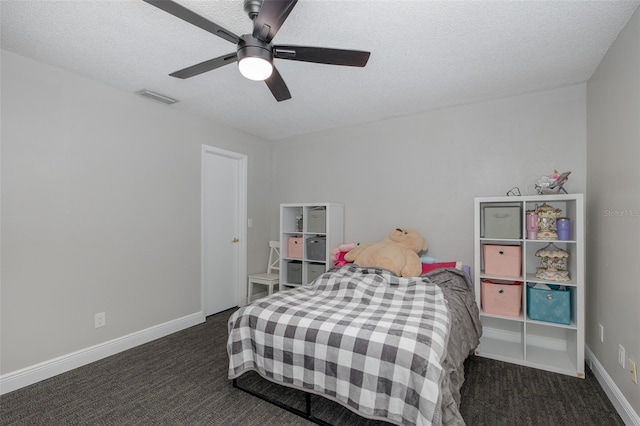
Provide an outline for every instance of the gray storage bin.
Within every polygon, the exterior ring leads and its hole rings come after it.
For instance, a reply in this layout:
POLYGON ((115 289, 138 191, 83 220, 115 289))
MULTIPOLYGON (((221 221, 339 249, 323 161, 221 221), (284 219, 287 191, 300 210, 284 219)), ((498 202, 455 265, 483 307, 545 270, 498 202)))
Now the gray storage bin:
POLYGON ((522 235, 522 214, 520 206, 508 206, 487 206, 483 208, 483 232, 481 236, 485 238, 508 239, 520 239, 522 235))
POLYGON ((314 281, 314 280, 325 272, 325 264, 323 263, 309 263, 307 267, 307 279, 308 283, 310 283, 314 281))
POLYGON ((302 284, 302 262, 298 261, 292 261, 287 263, 287 282, 294 284, 302 284))
POLYGON ((326 207, 318 207, 309 210, 308 215, 308 232, 319 233, 326 233, 326 207))
POLYGON ((315 237, 307 238, 306 243, 306 255, 307 259, 314 260, 320 260, 324 261, 326 253, 326 237, 322 236, 317 236, 315 237))

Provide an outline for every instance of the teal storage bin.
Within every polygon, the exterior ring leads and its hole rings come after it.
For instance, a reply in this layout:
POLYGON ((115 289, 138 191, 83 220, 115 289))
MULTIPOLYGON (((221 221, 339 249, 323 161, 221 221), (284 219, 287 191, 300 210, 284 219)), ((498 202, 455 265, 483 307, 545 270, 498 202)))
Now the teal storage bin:
POLYGON ((537 289, 527 285, 527 312, 529 319, 562 324, 570 324, 571 310, 571 292, 567 286, 564 290, 559 290, 560 286, 556 285, 547 284, 552 290, 537 289))

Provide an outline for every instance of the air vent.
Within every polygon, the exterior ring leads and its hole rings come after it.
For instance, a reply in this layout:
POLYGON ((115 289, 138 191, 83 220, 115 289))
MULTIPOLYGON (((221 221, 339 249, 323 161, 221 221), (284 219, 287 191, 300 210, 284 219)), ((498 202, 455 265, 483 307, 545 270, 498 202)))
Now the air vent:
POLYGON ((153 100, 159 102, 166 104, 173 104, 179 101, 177 100, 172 98, 152 91, 145 89, 136 92, 140 95, 153 100))

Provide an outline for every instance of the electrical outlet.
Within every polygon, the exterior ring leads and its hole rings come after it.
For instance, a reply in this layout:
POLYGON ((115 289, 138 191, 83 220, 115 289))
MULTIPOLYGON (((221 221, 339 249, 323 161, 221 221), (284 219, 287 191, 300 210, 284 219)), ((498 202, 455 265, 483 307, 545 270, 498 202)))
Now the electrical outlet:
POLYGON ((602 324, 599 324, 600 340, 600 342, 604 342, 604 328, 602 324))
POLYGON ((103 311, 102 313, 99 313, 95 314, 94 318, 95 328, 98 328, 106 326, 106 315, 103 311))
POLYGON ((631 377, 632 382, 637 385, 638 383, 637 368, 637 364, 633 360, 629 359, 629 361, 631 377))
POLYGON ((619 345, 618 361, 620 366, 623 368, 625 368, 625 348, 621 345, 619 345))

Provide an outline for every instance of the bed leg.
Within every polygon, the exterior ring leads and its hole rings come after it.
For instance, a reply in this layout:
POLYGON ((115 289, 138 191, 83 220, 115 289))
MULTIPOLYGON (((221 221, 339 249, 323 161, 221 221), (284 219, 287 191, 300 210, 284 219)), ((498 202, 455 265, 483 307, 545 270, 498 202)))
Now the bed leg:
POLYGON ((272 398, 238 384, 237 379, 232 379, 232 383, 233 387, 238 389, 263 400, 270 403, 319 425, 324 426, 334 426, 316 417, 312 414, 311 399, 311 394, 305 391, 306 409, 306 413, 300 410, 282 403, 272 398))

